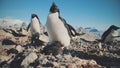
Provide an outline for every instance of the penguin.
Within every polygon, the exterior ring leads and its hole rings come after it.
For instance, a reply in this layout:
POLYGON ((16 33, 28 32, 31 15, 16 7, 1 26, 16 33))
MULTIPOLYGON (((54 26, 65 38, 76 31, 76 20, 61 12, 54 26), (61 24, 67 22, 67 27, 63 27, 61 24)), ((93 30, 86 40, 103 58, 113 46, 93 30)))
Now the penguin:
POLYGON ((113 42, 118 39, 119 36, 120 38, 119 34, 117 30, 120 29, 120 27, 114 26, 116 25, 111 25, 103 34, 101 37, 101 42, 105 43, 108 42, 113 42))
POLYGON ((32 40, 31 38, 32 42, 32 44, 35 40, 39 40, 40 35, 41 31, 40 33, 40 27, 41 23, 37 15, 36 14, 32 14, 31 17, 31 23, 28 25, 27 30, 27 32, 30 28, 31 27, 32 40))
POLYGON ((53 3, 49 11, 49 13, 47 19, 46 26, 49 38, 49 42, 56 42, 56 41, 61 43, 61 45, 64 49, 65 46, 66 48, 70 45, 71 37, 73 36, 74 37, 80 35, 80 34, 76 32, 76 31, 71 25, 67 23, 65 19, 60 16, 60 12, 58 7, 57 7, 55 3, 53 3))

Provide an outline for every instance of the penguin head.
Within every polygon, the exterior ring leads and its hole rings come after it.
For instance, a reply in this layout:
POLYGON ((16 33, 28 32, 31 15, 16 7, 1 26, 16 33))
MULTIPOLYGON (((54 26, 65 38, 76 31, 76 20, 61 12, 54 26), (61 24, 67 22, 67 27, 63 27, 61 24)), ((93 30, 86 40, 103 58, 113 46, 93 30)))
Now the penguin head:
POLYGON ((114 26, 116 25, 111 25, 110 28, 112 30, 116 30, 120 29, 120 27, 114 26))
POLYGON ((40 24, 40 21, 37 15, 36 14, 32 14, 31 17, 32 22, 39 22, 40 24))
POLYGON ((32 19, 36 17, 37 18, 39 17, 35 14, 32 14, 31 17, 32 19))
POLYGON ((52 7, 51 5, 50 12, 52 13, 59 12, 59 9, 53 1, 52 7))

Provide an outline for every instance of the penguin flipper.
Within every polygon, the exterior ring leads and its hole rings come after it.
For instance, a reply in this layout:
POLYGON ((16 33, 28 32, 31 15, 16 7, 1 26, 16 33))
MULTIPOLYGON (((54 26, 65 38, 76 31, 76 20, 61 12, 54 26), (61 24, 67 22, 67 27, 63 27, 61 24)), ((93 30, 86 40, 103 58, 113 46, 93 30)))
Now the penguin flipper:
POLYGON ((120 37, 120 36, 114 36, 114 38, 120 37))
POLYGON ((69 24, 66 25, 68 26, 72 36, 75 37, 77 34, 78 36, 78 34, 74 28, 69 24))
POLYGON ((60 17, 59 17, 63 22, 65 26, 68 30, 69 35, 75 37, 75 36, 84 35, 86 33, 81 34, 77 33, 75 29, 69 24, 68 24, 64 18, 60 17))
POLYGON ((31 23, 30 23, 27 28, 27 32, 29 30, 31 23))
POLYGON ((79 33, 69 24, 67 24, 71 32, 71 34, 73 37, 83 35, 86 33, 79 34, 81 33, 79 33))
POLYGON ((69 36, 72 37, 71 34, 71 32, 67 24, 66 20, 59 16, 59 17, 63 23, 66 28, 67 28, 69 36))

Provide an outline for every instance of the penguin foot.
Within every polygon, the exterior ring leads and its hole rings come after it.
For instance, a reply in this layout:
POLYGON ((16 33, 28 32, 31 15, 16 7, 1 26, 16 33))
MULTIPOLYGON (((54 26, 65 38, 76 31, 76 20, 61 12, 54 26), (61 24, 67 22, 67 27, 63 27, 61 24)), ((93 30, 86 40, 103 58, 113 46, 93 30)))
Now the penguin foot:
POLYGON ((46 55, 51 55, 49 54, 55 55, 62 54, 63 51, 62 50, 61 43, 60 43, 56 41, 50 44, 46 44, 48 45, 44 47, 42 51, 42 53, 46 55))

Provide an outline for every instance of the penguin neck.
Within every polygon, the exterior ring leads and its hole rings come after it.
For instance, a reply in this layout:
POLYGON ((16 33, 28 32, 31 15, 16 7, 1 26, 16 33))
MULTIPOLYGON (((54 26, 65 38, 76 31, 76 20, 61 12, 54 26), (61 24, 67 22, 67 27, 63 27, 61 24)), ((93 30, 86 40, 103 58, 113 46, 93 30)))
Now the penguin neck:
POLYGON ((110 28, 106 31, 109 32, 113 32, 114 30, 110 28))
POLYGON ((53 13, 49 13, 49 16, 52 16, 59 17, 59 13, 57 12, 53 13))
POLYGON ((32 20, 32 22, 37 23, 35 22, 40 22, 38 18, 34 17, 32 20))
POLYGON ((112 28, 111 32, 115 32, 117 30, 113 30, 112 28))

